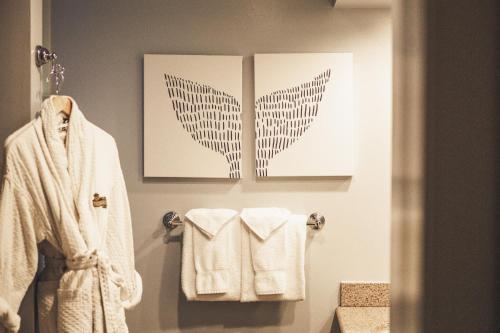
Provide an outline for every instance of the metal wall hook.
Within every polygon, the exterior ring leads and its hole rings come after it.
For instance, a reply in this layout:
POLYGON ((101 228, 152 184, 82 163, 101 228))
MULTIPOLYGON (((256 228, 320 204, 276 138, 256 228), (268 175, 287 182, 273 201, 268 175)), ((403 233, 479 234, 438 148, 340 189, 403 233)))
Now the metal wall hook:
MULTIPOLYGON (((178 214, 174 211, 169 211, 163 216, 162 222, 165 228, 168 232, 178 227, 183 225, 183 222, 178 214)), ((326 223, 325 217, 321 214, 317 212, 313 212, 309 217, 306 225, 310 227, 314 230, 321 230, 326 223)))
POLYGON ((38 68, 48 63, 51 63, 50 72, 48 73, 46 81, 49 82, 53 81, 55 85, 55 94, 58 95, 64 82, 64 74, 65 68, 60 64, 55 61, 58 59, 56 52, 52 52, 48 49, 42 46, 38 45, 35 50, 35 62, 38 68))
POLYGON ((54 52, 52 52, 46 48, 42 46, 38 45, 35 50, 35 62, 37 67, 40 67, 50 62, 51 61, 55 61, 57 58, 57 54, 54 52))

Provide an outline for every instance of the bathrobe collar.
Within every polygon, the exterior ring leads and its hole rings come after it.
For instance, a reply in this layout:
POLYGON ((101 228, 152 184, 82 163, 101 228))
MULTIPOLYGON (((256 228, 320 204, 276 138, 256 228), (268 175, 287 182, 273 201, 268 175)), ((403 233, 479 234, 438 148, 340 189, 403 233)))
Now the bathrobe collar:
POLYGON ((53 95, 43 102, 40 117, 42 124, 43 137, 47 146, 46 159, 52 170, 52 175, 57 186, 60 208, 59 215, 55 220, 59 222, 58 239, 61 248, 67 257, 71 257, 77 254, 85 253, 98 247, 95 237, 91 237, 88 227, 92 225, 93 219, 90 200, 91 193, 91 179, 93 179, 93 157, 94 138, 90 124, 86 119, 73 98, 68 97, 72 103, 72 109, 67 132, 66 147, 60 137, 58 128, 60 119, 59 114, 60 110, 55 109, 53 102, 53 95))

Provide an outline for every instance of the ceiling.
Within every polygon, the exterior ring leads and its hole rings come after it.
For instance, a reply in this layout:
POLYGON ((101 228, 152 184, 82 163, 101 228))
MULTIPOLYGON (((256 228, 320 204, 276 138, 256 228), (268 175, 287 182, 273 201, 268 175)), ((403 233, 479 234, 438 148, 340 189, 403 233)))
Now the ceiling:
POLYGON ((341 8, 387 8, 391 7, 391 2, 392 4, 393 0, 337 0, 336 7, 341 8))

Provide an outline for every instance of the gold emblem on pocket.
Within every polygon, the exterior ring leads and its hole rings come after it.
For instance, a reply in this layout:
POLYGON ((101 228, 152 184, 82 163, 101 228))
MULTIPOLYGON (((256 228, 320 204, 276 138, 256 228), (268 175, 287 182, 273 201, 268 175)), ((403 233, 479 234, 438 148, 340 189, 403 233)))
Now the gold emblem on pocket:
POLYGON ((106 197, 102 197, 97 193, 94 194, 93 205, 94 207, 99 208, 97 207, 107 208, 107 201, 106 197))

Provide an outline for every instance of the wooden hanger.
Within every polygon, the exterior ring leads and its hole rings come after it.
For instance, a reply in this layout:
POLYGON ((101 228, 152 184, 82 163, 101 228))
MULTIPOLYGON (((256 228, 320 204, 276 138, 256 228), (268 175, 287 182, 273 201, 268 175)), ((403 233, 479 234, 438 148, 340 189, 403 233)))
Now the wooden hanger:
POLYGON ((69 117, 71 113, 72 109, 72 103, 71 99, 67 96, 54 95, 50 98, 52 98, 52 103, 54 107, 58 112, 62 112, 66 114, 69 117))

